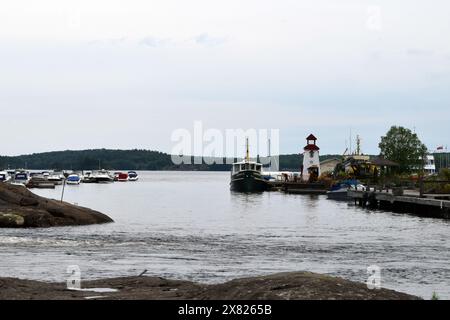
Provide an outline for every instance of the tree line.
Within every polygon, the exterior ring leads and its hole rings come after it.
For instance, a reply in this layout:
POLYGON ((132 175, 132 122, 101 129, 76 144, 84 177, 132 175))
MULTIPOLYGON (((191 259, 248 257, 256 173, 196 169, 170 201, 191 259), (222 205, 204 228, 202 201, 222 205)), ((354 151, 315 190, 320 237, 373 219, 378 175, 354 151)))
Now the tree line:
MULTIPOLYGON (((175 170, 220 171, 230 171, 231 165, 227 164, 227 159, 217 159, 216 164, 206 164, 203 160, 203 164, 185 164, 177 165, 172 162, 171 155, 166 153, 155 151, 138 149, 128 150, 96 149, 75 151, 71 150, 29 154, 30 155, 10 156, 0 156, 0 169, 16 169, 21 168, 33 170, 45 169, 60 170, 95 170, 99 169, 116 170, 175 170)), ((279 160, 280 170, 287 170, 298 171, 303 161, 303 155, 299 154, 290 154, 288 155, 280 155, 279 160)), ((338 158, 341 156, 335 155, 321 156, 321 160, 332 158, 338 158)), ((228 164, 231 161, 235 161, 238 159, 228 159, 228 164)), ((194 163, 194 158, 191 156, 191 163, 194 163)))

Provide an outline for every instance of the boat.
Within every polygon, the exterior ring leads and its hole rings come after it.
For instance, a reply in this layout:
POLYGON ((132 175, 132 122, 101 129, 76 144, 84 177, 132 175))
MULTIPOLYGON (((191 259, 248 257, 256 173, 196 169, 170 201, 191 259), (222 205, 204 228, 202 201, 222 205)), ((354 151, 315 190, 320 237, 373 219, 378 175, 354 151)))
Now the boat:
POLYGON ((129 178, 129 175, 126 173, 119 173, 117 176, 117 181, 120 182, 127 182, 129 178))
POLYGON ((351 190, 364 190, 365 188, 364 186, 360 184, 357 180, 345 180, 338 183, 334 184, 331 188, 327 193, 327 198, 331 200, 342 201, 347 201, 351 199, 348 196, 348 191, 351 190))
POLYGON ((77 174, 72 174, 67 177, 66 182, 69 185, 79 185, 81 181, 81 177, 77 174))
POLYGON ((263 178, 262 171, 262 164, 250 160, 249 151, 248 138, 246 144, 246 155, 245 159, 241 162, 233 163, 231 171, 231 176, 230 189, 231 191, 251 193, 252 192, 261 192, 269 189, 269 185, 267 181, 263 178))
POLYGON ((114 177, 111 176, 108 171, 107 171, 103 169, 93 174, 93 179, 94 179, 96 183, 109 183, 114 181, 114 177))
POLYGON ((138 174, 134 171, 129 171, 128 174, 128 181, 137 181, 139 179, 138 174))
POLYGON ((81 181, 83 183, 96 183, 96 181, 92 173, 92 171, 84 171, 84 172, 82 176, 81 181))
POLYGON ((8 174, 9 173, 5 171, 1 171, 0 174, 0 182, 9 182, 11 178, 12 177, 8 174))
POLYGON ((38 175, 34 175, 29 181, 26 185, 27 188, 31 188, 50 189, 55 189, 55 185, 53 182, 49 181, 43 176, 38 175))
POLYGON ((65 178, 62 174, 57 174, 56 173, 49 175, 47 178, 48 181, 54 183, 56 185, 61 185, 63 182, 65 178))
POLYGON ((15 172, 12 180, 12 184, 26 186, 30 180, 30 177, 28 172, 23 170, 20 170, 15 172))

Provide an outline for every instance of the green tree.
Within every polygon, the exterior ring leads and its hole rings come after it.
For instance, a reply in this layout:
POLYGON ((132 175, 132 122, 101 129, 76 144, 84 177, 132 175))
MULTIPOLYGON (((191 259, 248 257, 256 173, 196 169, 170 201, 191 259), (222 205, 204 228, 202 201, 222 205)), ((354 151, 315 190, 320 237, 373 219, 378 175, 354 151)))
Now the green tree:
POLYGON ((424 160, 427 153, 427 147, 421 142, 416 133, 414 133, 409 129, 402 127, 393 126, 381 140, 379 147, 381 151, 381 155, 390 160, 399 164, 398 169, 399 173, 408 173, 420 171, 423 169, 424 160))

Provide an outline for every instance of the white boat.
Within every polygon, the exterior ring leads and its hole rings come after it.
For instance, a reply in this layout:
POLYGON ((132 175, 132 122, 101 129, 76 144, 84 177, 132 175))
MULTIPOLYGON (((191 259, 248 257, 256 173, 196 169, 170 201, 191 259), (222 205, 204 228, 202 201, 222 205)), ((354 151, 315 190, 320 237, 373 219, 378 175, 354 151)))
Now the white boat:
POLYGON ((11 181, 11 183, 17 185, 21 185, 26 186, 30 180, 30 176, 28 172, 24 170, 19 170, 15 172, 13 177, 11 181))
POLYGON ((81 181, 81 177, 77 174, 72 174, 68 176, 66 180, 66 184, 71 185, 79 185, 81 181))
POLYGON ((61 174, 52 174, 47 177, 47 179, 48 181, 54 183, 56 185, 60 185, 64 182, 62 181, 66 178, 61 174))
POLYGON ((137 181, 139 179, 138 174, 134 171, 129 171, 128 174, 128 181, 137 181))
POLYGON ((92 171, 84 171, 81 180, 81 182, 86 183, 94 183, 96 182, 93 176, 93 175, 92 171))
POLYGON ((107 171, 103 169, 93 174, 93 178, 96 183, 109 183, 114 181, 114 177, 111 176, 108 171, 107 171))
POLYGON ((1 171, 0 174, 0 182, 9 182, 11 179, 11 177, 8 172, 4 171, 1 171))

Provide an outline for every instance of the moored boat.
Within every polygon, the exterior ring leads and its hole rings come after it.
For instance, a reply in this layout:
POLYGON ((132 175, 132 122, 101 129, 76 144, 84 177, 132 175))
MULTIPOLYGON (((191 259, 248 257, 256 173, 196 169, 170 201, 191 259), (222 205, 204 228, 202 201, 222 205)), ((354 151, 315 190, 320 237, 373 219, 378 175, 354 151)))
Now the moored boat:
POLYGON ((20 171, 16 171, 11 182, 11 183, 15 184, 22 185, 26 186, 30 180, 30 176, 28 172, 24 170, 18 170, 20 171))
POLYGON ((348 191, 351 190, 363 190, 364 186, 360 184, 359 184, 357 180, 346 180, 338 183, 332 186, 330 190, 327 193, 327 198, 331 200, 343 201, 347 201, 351 199, 348 195, 348 191))
POLYGON ((50 174, 47 178, 48 181, 54 183, 56 185, 61 185, 63 182, 65 178, 64 175, 56 173, 50 174))
POLYGON ((96 181, 92 173, 92 171, 84 171, 83 176, 82 174, 81 182, 84 183, 95 183, 96 181))
POLYGON ((81 177, 77 174, 72 174, 67 177, 66 182, 69 185, 79 185, 81 181, 81 177))
POLYGON ((244 161, 235 163, 232 165, 231 176, 230 188, 232 191, 249 193, 254 192, 261 192, 267 190, 269 187, 269 185, 262 175, 262 164, 255 162, 250 160, 249 152, 248 139, 247 140, 247 147, 246 156, 244 161))
POLYGON ((6 182, 10 181, 11 177, 8 173, 9 172, 3 171, 1 171, 0 174, 0 182, 6 182))
POLYGON ((129 178, 129 175, 126 173, 119 173, 117 177, 117 181, 120 182, 127 182, 129 178))
POLYGON ((96 183, 109 183, 114 181, 114 177, 111 176, 108 171, 107 171, 103 169, 93 174, 93 179, 94 179, 96 183))
POLYGON ((137 181, 139 179, 138 174, 134 171, 129 171, 128 174, 128 181, 137 181))

